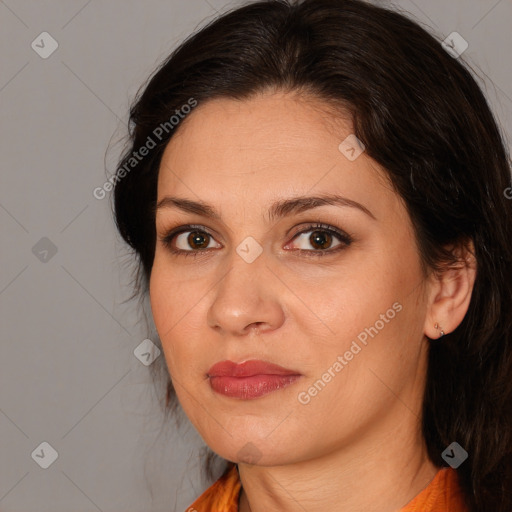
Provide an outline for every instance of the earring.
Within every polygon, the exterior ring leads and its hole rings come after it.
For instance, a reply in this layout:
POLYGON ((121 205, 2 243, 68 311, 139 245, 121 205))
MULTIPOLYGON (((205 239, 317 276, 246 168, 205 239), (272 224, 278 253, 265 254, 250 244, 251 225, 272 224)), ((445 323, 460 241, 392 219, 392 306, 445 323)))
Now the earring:
MULTIPOLYGON (((443 337, 445 333, 443 333, 445 332, 441 329, 440 333, 439 338, 443 337)), ((439 327, 438 323, 437 322, 434 327, 435 327, 436 331, 439 327)))

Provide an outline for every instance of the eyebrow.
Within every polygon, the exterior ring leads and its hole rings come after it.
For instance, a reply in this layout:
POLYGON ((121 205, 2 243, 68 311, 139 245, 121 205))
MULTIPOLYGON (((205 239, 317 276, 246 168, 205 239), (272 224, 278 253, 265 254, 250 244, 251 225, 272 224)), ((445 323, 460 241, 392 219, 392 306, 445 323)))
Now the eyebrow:
MULTIPOLYGON (((268 220, 271 222, 276 219, 285 217, 319 207, 328 205, 333 206, 350 207, 358 209, 376 221, 376 218, 370 210, 360 203, 336 194, 332 195, 326 195, 308 196, 301 196, 293 198, 275 201, 271 206, 268 213, 268 220)), ((166 196, 159 201, 156 205, 155 212, 165 208, 176 208, 186 212, 200 215, 211 219, 221 220, 220 216, 213 206, 201 201, 193 201, 188 199, 170 196, 166 196)))

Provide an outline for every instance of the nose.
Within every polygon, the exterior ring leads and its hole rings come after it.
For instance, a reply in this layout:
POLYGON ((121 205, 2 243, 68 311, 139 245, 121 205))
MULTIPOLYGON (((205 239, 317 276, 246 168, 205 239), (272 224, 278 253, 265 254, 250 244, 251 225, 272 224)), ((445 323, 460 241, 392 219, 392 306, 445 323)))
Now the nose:
POLYGON ((285 315, 280 299, 284 298, 284 290, 281 282, 268 267, 264 252, 252 263, 247 262, 234 251, 230 262, 230 266, 227 272, 217 285, 212 303, 208 310, 207 317, 208 326, 226 336, 243 336, 249 334, 253 331, 260 333, 271 331, 278 328, 284 323, 285 315))

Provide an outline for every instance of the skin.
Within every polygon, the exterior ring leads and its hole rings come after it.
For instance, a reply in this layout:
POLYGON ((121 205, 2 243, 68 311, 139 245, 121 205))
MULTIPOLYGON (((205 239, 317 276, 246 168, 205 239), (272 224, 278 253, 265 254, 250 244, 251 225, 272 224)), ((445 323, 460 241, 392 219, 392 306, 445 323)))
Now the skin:
MULTIPOLYGON (((438 470, 428 458, 420 430, 421 405, 425 381, 428 338, 438 338, 441 327, 447 334, 457 327, 467 311, 476 272, 470 258, 462 269, 426 276, 422 271, 411 220, 399 196, 391 188, 384 170, 364 152, 352 162, 337 147, 353 131, 349 118, 335 118, 318 99, 273 90, 245 100, 217 99, 199 105, 185 120, 167 146, 160 166, 157 201, 170 195, 208 203, 219 212, 220 220, 171 208, 159 208, 156 218, 157 242, 150 284, 151 307, 173 383, 184 411, 208 446, 225 459, 238 463, 243 490, 240 497, 240 512, 352 511, 398 511, 430 483, 438 470), (213 391, 206 373, 214 363, 228 359, 239 363, 249 359, 261 359, 295 370, 303 376, 294 384, 254 400, 230 399, 213 391), (347 351, 360 332, 374 325, 397 301, 402 307, 329 383, 306 404, 300 403, 298 393, 306 391, 347 351), (364 205, 375 218, 357 208, 326 205, 270 221, 266 218, 270 204, 282 198, 336 193, 364 205), (160 240, 171 228, 198 223, 213 235, 204 235, 207 249, 195 257, 172 254, 160 240), (333 253, 342 242, 334 236, 325 250, 314 245, 313 228, 299 235, 312 222, 320 222, 351 234, 354 242, 333 253), (250 235, 264 251, 250 264, 236 252, 236 248, 250 235), (247 443, 253 444, 254 459, 247 455, 247 443), (311 254, 331 250, 322 257, 311 254)), ((174 239, 174 247, 197 252, 202 250, 186 242, 191 230, 174 239)))

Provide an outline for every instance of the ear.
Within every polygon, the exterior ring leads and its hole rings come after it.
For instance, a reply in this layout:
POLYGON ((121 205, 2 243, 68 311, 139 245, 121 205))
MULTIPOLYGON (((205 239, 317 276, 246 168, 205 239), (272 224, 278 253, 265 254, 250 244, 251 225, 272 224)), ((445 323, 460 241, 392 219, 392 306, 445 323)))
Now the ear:
POLYGON ((440 338, 441 330, 446 334, 454 331, 462 321, 469 307, 476 275, 477 269, 473 240, 469 240, 465 244, 450 248, 457 257, 458 263, 453 265, 439 273, 432 273, 430 280, 430 287, 428 299, 427 312, 424 328, 424 334, 431 339, 440 338), (436 330, 435 324, 439 324, 436 330))

